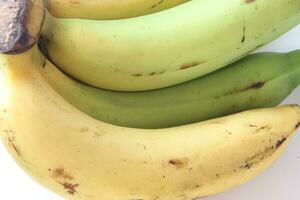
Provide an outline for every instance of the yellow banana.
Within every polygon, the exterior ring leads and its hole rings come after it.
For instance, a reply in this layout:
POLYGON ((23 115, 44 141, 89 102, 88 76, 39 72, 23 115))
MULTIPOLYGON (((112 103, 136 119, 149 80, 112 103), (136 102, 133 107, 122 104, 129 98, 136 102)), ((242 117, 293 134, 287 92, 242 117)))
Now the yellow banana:
POLYGON ((20 55, 1 55, 0 83, 1 91, 0 104, 1 136, 9 151, 23 168, 38 181, 50 189, 71 200, 97 200, 101 199, 110 200, 130 199, 157 200, 190 200, 195 198, 218 193, 245 182, 254 177, 275 161, 285 148, 300 123, 300 110, 298 106, 292 105, 269 109, 253 110, 208 121, 173 128, 152 130, 138 129, 119 127, 98 121, 81 112, 63 99, 49 84, 42 74, 41 69, 46 61, 36 49, 36 47, 20 55))
POLYGON ((173 7, 191 0, 46 0, 48 9, 54 16, 62 18, 72 18, 95 19, 106 19, 104 20, 113 19, 120 19, 133 17, 140 16, 153 13, 173 7))

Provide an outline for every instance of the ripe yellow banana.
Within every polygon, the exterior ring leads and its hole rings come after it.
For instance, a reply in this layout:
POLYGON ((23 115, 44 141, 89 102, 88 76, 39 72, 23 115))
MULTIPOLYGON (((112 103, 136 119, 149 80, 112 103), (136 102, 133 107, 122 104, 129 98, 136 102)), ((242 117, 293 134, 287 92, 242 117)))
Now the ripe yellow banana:
POLYGON ((64 71, 77 79, 94 86, 111 90, 132 91, 146 90, 160 88, 184 82, 209 73, 230 63, 240 57, 278 37, 299 23, 300 15, 300 0, 262 0, 256 1, 234 0, 194 0, 171 9, 151 15, 121 20, 102 21, 71 19, 61 19, 55 18, 48 14, 46 16, 42 34, 48 41, 47 47, 50 58, 64 71))
POLYGON ((217 193, 243 183, 254 177, 275 161, 285 148, 300 122, 300 110, 299 106, 291 105, 269 109, 253 110, 212 120, 174 128, 150 130, 119 127, 98 121, 81 112, 63 99, 49 84, 42 74, 41 69, 46 62, 35 47, 21 55, 1 55, 0 85, 1 89, 0 104, 1 136, 9 151, 23 168, 38 181, 54 191, 71 200, 123 200, 188 200, 217 193))
POLYGON ((103 19, 107 20, 110 19, 120 19, 133 17, 140 16, 164 10, 178 5, 186 2, 191 0, 46 0, 48 8, 52 15, 62 18, 72 18, 95 19, 103 19))

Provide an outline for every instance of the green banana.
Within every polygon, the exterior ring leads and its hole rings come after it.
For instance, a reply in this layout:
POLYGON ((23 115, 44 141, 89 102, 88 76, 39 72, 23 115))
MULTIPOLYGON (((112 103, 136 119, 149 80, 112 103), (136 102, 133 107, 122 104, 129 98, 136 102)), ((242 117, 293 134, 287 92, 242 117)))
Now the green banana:
POLYGON ((45 19, 42 34, 48 41, 47 48, 50 58, 66 73, 90 85, 111 90, 134 91, 147 90, 166 87, 187 81, 209 73, 224 66, 245 55, 251 51, 271 41, 284 33, 299 23, 300 15, 300 0, 262 0, 256 1, 234 0, 194 0, 179 6, 151 15, 128 19, 105 21, 82 20, 76 19, 59 19, 52 17, 48 12, 45 19))
POLYGON ((250 55, 239 61, 225 68, 210 74, 204 77, 196 79, 186 83, 163 89, 141 92, 121 92, 111 91, 95 88, 69 78, 48 61, 42 69, 42 73, 55 90, 69 102, 79 109, 96 119, 118 125, 131 127, 144 128, 162 128, 188 124, 254 108, 271 107, 279 104, 300 82, 300 50, 286 54, 268 53, 250 55))
POLYGON ((153 13, 170 8, 175 6, 186 2, 191 0, 120 0, 78 0, 74 1, 66 0, 46 0, 48 9, 54 16, 64 18, 73 18, 96 19, 120 19, 133 17, 140 16, 153 13))

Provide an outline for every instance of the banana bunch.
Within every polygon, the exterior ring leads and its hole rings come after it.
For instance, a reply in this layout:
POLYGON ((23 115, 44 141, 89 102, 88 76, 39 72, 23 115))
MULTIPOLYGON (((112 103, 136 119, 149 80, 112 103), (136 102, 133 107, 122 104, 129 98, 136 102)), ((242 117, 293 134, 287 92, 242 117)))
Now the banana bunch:
POLYGON ((252 50, 271 41, 297 24, 300 17, 300 0, 249 1, 231 0, 195 0, 173 7, 187 1, 138 1, 128 0, 124 2, 48 0, 44 6, 44 0, 8 0, 0 3, 0 62, 0 135, 9 152, 25 171, 44 186, 70 200, 190 200, 218 193, 244 183, 258 175, 274 162, 283 152, 300 124, 300 107, 296 105, 279 105, 300 83, 300 50, 286 53, 266 53, 247 55, 252 50), (90 19, 114 19, 131 18, 105 21, 90 19), (65 19, 54 18, 50 13, 54 15, 65 19))

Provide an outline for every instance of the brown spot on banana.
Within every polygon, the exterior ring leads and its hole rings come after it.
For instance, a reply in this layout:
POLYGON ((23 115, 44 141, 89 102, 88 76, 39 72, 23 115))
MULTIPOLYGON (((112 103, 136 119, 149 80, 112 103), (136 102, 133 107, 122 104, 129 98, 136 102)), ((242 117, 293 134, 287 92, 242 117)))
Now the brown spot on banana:
POLYGON ((149 73, 149 76, 153 76, 157 74, 156 72, 153 72, 149 73))
POLYGON ((180 68, 180 70, 183 70, 198 66, 198 65, 206 63, 208 61, 203 61, 199 62, 194 62, 183 64, 180 68))
POLYGON ((245 3, 249 4, 255 2, 257 0, 245 0, 245 3))
POLYGON ((280 147, 286 140, 285 136, 283 139, 277 141, 276 145, 276 149, 280 147))
POLYGON ((66 172, 65 171, 63 167, 60 167, 58 168, 53 169, 55 170, 49 169, 50 173, 51 171, 51 176, 57 179, 58 179, 61 178, 59 179, 69 180, 73 180, 74 178, 66 172))
POLYGON ((226 132, 230 135, 234 134, 232 132, 227 130, 226 132))
POLYGON ((6 138, 8 142, 8 146, 12 149, 13 149, 16 154, 20 157, 21 157, 21 153, 19 149, 15 143, 15 137, 12 135, 14 135, 14 131, 9 129, 4 129, 3 132, 6 133, 7 137, 6 138))
POLYGON ((69 194, 73 195, 77 192, 76 187, 80 186, 78 185, 80 184, 74 184, 66 182, 62 183, 59 183, 64 186, 64 190, 65 188, 66 190, 69 194))
POLYGON ((9 135, 8 140, 9 147, 10 147, 14 150, 19 157, 21 157, 21 153, 20 149, 16 146, 15 142, 15 138, 14 137, 10 137, 9 135))
POLYGON ((12 149, 16 154, 19 158, 21 160, 25 163, 24 164, 26 163, 27 166, 23 165, 23 167, 28 167, 30 164, 30 168, 34 167, 34 165, 30 162, 25 159, 23 154, 20 148, 16 143, 16 139, 15 136, 12 136, 15 134, 13 130, 4 130, 4 131, 7 135, 5 139, 7 141, 8 145, 8 147, 12 149))
POLYGON ((173 159, 169 160, 168 164, 169 162, 169 166, 170 165, 176 168, 176 169, 180 169, 185 168, 188 164, 189 161, 188 158, 184 158, 180 159, 173 159))
POLYGON ((135 73, 137 74, 132 74, 132 76, 137 77, 141 77, 143 75, 140 73, 135 73))
POLYGON ((155 4, 148 9, 154 9, 155 8, 164 2, 164 0, 160 0, 157 4, 155 4))
POLYGON ((96 131, 94 132, 93 133, 94 138, 98 139, 104 135, 104 134, 96 131))
POLYGON ((161 70, 163 71, 159 72, 159 75, 163 74, 167 71, 165 70, 161 70))
POLYGON ((246 88, 245 89, 245 90, 254 89, 258 89, 262 88, 265 84, 265 82, 261 81, 258 82, 251 85, 246 88))
POLYGON ((272 144, 268 147, 266 147, 264 151, 260 153, 258 153, 247 159, 244 164, 239 167, 239 169, 249 169, 253 167, 260 162, 265 159, 271 156, 287 139, 288 138, 284 137, 282 139, 277 141, 276 144, 272 144))
POLYGON ((246 27, 244 24, 243 29, 243 34, 242 38, 241 43, 244 43, 246 40, 246 27))
POLYGON ((89 130, 89 128, 87 127, 82 127, 80 130, 80 132, 88 132, 89 130))
POLYGON ((263 130, 271 130, 271 127, 267 125, 259 127, 260 126, 252 125, 250 123, 249 127, 256 128, 255 132, 253 133, 257 133, 263 130))
POLYGON ((254 83, 244 88, 239 89, 235 89, 232 91, 230 91, 224 94, 224 96, 227 96, 242 92, 244 92, 250 90, 256 90, 262 88, 265 84, 265 82, 264 81, 261 81, 254 83))
POLYGON ((300 126, 300 122, 299 122, 295 125, 295 129, 298 129, 300 126))
POLYGON ((151 72, 147 74, 138 73, 132 74, 131 75, 135 77, 140 77, 144 75, 152 76, 161 75, 166 72, 164 71, 166 70, 161 70, 163 71, 155 72, 151 72))
POLYGON ((68 173, 67 173, 63 167, 59 167, 52 170, 51 168, 47 170, 51 173, 50 175, 56 182, 63 186, 66 191, 71 195, 73 195, 77 192, 76 188, 80 186, 79 185, 78 183, 72 183, 71 181, 75 180, 73 179, 75 178, 68 173))

